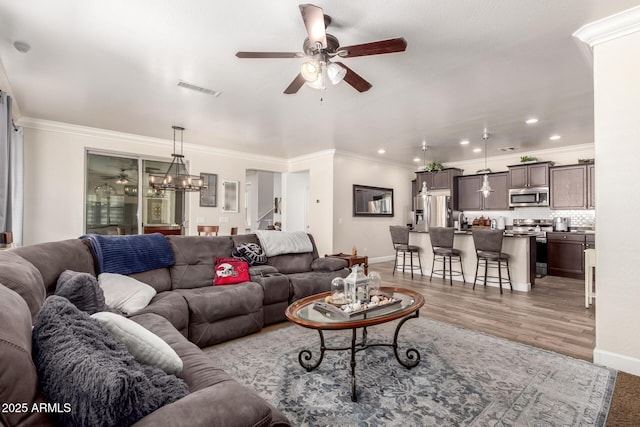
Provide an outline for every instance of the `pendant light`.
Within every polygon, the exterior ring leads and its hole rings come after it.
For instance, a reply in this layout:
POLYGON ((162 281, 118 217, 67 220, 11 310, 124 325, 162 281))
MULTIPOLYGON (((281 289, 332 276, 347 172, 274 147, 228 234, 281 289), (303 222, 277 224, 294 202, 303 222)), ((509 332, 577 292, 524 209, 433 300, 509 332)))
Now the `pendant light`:
POLYGON ((149 187, 154 190, 159 191, 169 190, 174 191, 197 192, 204 188, 204 178, 201 176, 191 176, 184 162, 183 147, 183 136, 184 128, 179 126, 172 126, 174 132, 173 139, 173 150, 171 163, 168 169, 164 175, 149 174, 149 187), (176 131, 180 131, 180 155, 176 151, 176 131))
POLYGON ((495 191, 490 187, 488 176, 489 171, 487 167, 487 142, 490 135, 485 127, 482 137, 484 141, 485 145, 485 164, 483 181, 481 189, 477 191, 482 193, 483 197, 486 198, 490 195, 490 193, 495 191))
MULTIPOLYGON (((423 159, 423 171, 426 171, 427 167, 426 158, 426 153, 427 149, 426 140, 423 139, 422 143, 423 159)), ((420 195, 424 197, 428 196, 427 195, 428 189, 426 180, 425 179, 422 183, 422 187, 420 191, 420 195)))

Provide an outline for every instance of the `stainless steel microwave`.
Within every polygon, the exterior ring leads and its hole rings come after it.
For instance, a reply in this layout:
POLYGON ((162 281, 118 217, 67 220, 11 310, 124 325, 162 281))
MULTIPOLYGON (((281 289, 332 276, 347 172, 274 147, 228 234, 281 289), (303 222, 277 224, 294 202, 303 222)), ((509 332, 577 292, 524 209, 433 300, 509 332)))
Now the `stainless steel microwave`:
POLYGON ((537 188, 509 189, 509 207, 540 207, 549 206, 549 187, 535 187, 537 188))

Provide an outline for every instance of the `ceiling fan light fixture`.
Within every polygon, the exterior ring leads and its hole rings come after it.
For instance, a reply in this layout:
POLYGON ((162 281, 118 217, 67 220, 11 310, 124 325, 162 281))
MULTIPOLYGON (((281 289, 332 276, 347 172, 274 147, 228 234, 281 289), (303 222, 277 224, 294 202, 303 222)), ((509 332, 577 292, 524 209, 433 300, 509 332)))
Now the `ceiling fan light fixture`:
POLYGON ((301 67, 301 73, 306 82, 315 82, 319 77, 322 71, 320 61, 308 61, 303 63, 301 67))
POLYGON ((347 70, 341 66, 335 63, 329 63, 327 67, 327 74, 329 79, 333 85, 336 85, 342 81, 346 75, 347 70))

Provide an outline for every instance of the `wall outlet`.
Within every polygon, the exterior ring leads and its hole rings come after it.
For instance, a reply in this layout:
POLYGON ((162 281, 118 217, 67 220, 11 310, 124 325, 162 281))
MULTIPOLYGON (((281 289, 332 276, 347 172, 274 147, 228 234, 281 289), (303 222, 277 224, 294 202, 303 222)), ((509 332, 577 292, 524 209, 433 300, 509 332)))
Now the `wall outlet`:
POLYGON ((227 217, 219 217, 219 223, 227 223, 229 222, 229 218, 227 217))
POLYGON ((196 217, 196 224, 204 224, 205 222, 205 217, 196 217))

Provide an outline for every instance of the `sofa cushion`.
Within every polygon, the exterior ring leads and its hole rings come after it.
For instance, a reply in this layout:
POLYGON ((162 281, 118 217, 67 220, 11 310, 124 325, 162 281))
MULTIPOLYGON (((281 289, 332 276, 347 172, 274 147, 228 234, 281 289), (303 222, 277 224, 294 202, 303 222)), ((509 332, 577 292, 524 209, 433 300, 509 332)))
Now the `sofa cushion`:
POLYGON ((271 274, 279 273, 279 271, 274 267, 270 265, 260 265, 256 266, 250 266, 249 271, 251 278, 265 276, 271 274))
POLYGON ((301 253, 299 254, 289 254, 274 256, 268 258, 268 264, 276 268, 280 272, 284 274, 302 273, 311 271, 311 264, 314 259, 312 253, 301 253))
POLYGON ((348 262, 344 259, 329 257, 324 257, 320 258, 316 258, 311 265, 312 270, 317 271, 337 271, 345 268, 348 266, 348 262))
POLYGON ((326 292, 331 290, 331 280, 336 277, 345 277, 349 274, 349 270, 344 269, 333 272, 317 272, 297 273, 288 275, 290 282, 290 296, 291 302, 317 293, 326 292))
POLYGON ((159 337, 135 322, 120 315, 109 312, 100 312, 92 314, 92 318, 96 319, 103 327, 109 331, 114 338, 125 345, 131 355, 139 362, 148 365, 155 366, 170 374, 177 374, 183 369, 183 362, 171 347, 159 337))
POLYGON ((103 426, 130 425, 151 412, 188 394, 187 386, 183 381, 156 368, 138 363, 122 344, 117 341, 95 320, 85 313, 80 311, 67 300, 57 296, 51 296, 45 302, 37 317, 33 331, 33 356, 43 394, 49 401, 69 404, 71 411, 58 414, 61 424, 68 426, 103 426))
POLYGON ((110 273, 101 273, 98 277, 98 281, 101 289, 103 290, 106 303, 110 308, 118 310, 126 314, 133 314, 145 308, 156 294, 155 289, 148 285, 128 276, 110 273))
POLYGON ((187 289, 177 290, 187 301, 189 308, 189 340, 202 347, 246 335, 260 330, 263 325, 263 291, 259 284, 252 282, 245 282, 231 286, 210 286, 206 288, 187 289))
POLYGON ((242 259, 236 258, 217 258, 215 262, 215 267, 214 286, 223 285, 236 284, 249 281, 250 280, 248 263, 242 259))
POLYGON ((260 245, 256 243, 244 243, 235 247, 232 252, 232 256, 237 258, 241 258, 248 262, 248 264, 252 266, 266 264, 267 262, 267 258, 264 251, 260 245))
POLYGON ((146 313, 152 313, 162 317, 165 319, 184 336, 187 337, 188 333, 189 311, 187 303, 183 296, 178 293, 173 291, 159 292, 151 301, 147 307, 135 314, 140 315, 146 313))
POLYGON ((153 287, 158 293, 171 290, 171 283, 170 268, 159 268, 161 269, 148 270, 148 271, 130 274, 129 276, 139 281, 149 285, 153 287))
POLYGON ((44 243, 19 247, 11 250, 31 263, 39 270, 43 280, 47 295, 52 294, 56 287, 58 278, 63 271, 68 270, 79 272, 85 272, 96 276, 96 271, 94 267, 94 258, 89 246, 80 239, 72 239, 61 241, 44 243))
MULTIPOLYGON (((26 404, 31 407, 38 393, 38 380, 36 370, 31 357, 31 317, 29 309, 25 301, 14 291, 4 286, 0 285, 0 344, 0 401, 4 404, 26 404)), ((1 410, 0 415, 1 425, 17 425, 22 419, 27 417, 27 413, 20 411, 13 411, 1 410)))
POLYGON ((95 277, 88 273, 83 273, 66 270, 60 275, 55 292, 56 295, 66 298, 80 310, 92 314, 101 311, 105 311, 107 307, 105 300, 104 294, 95 277))
POLYGON ((199 236, 167 236, 169 242, 174 252, 176 264, 170 268, 172 289, 186 289, 204 287, 211 287, 214 277, 214 259, 220 257, 230 257, 234 246, 233 241, 229 236, 217 236, 204 238, 199 236))
POLYGON ((33 320, 44 301, 46 294, 43 279, 38 269, 31 263, 17 254, 15 250, 0 252, 0 283, 19 294, 27 304, 33 320))

